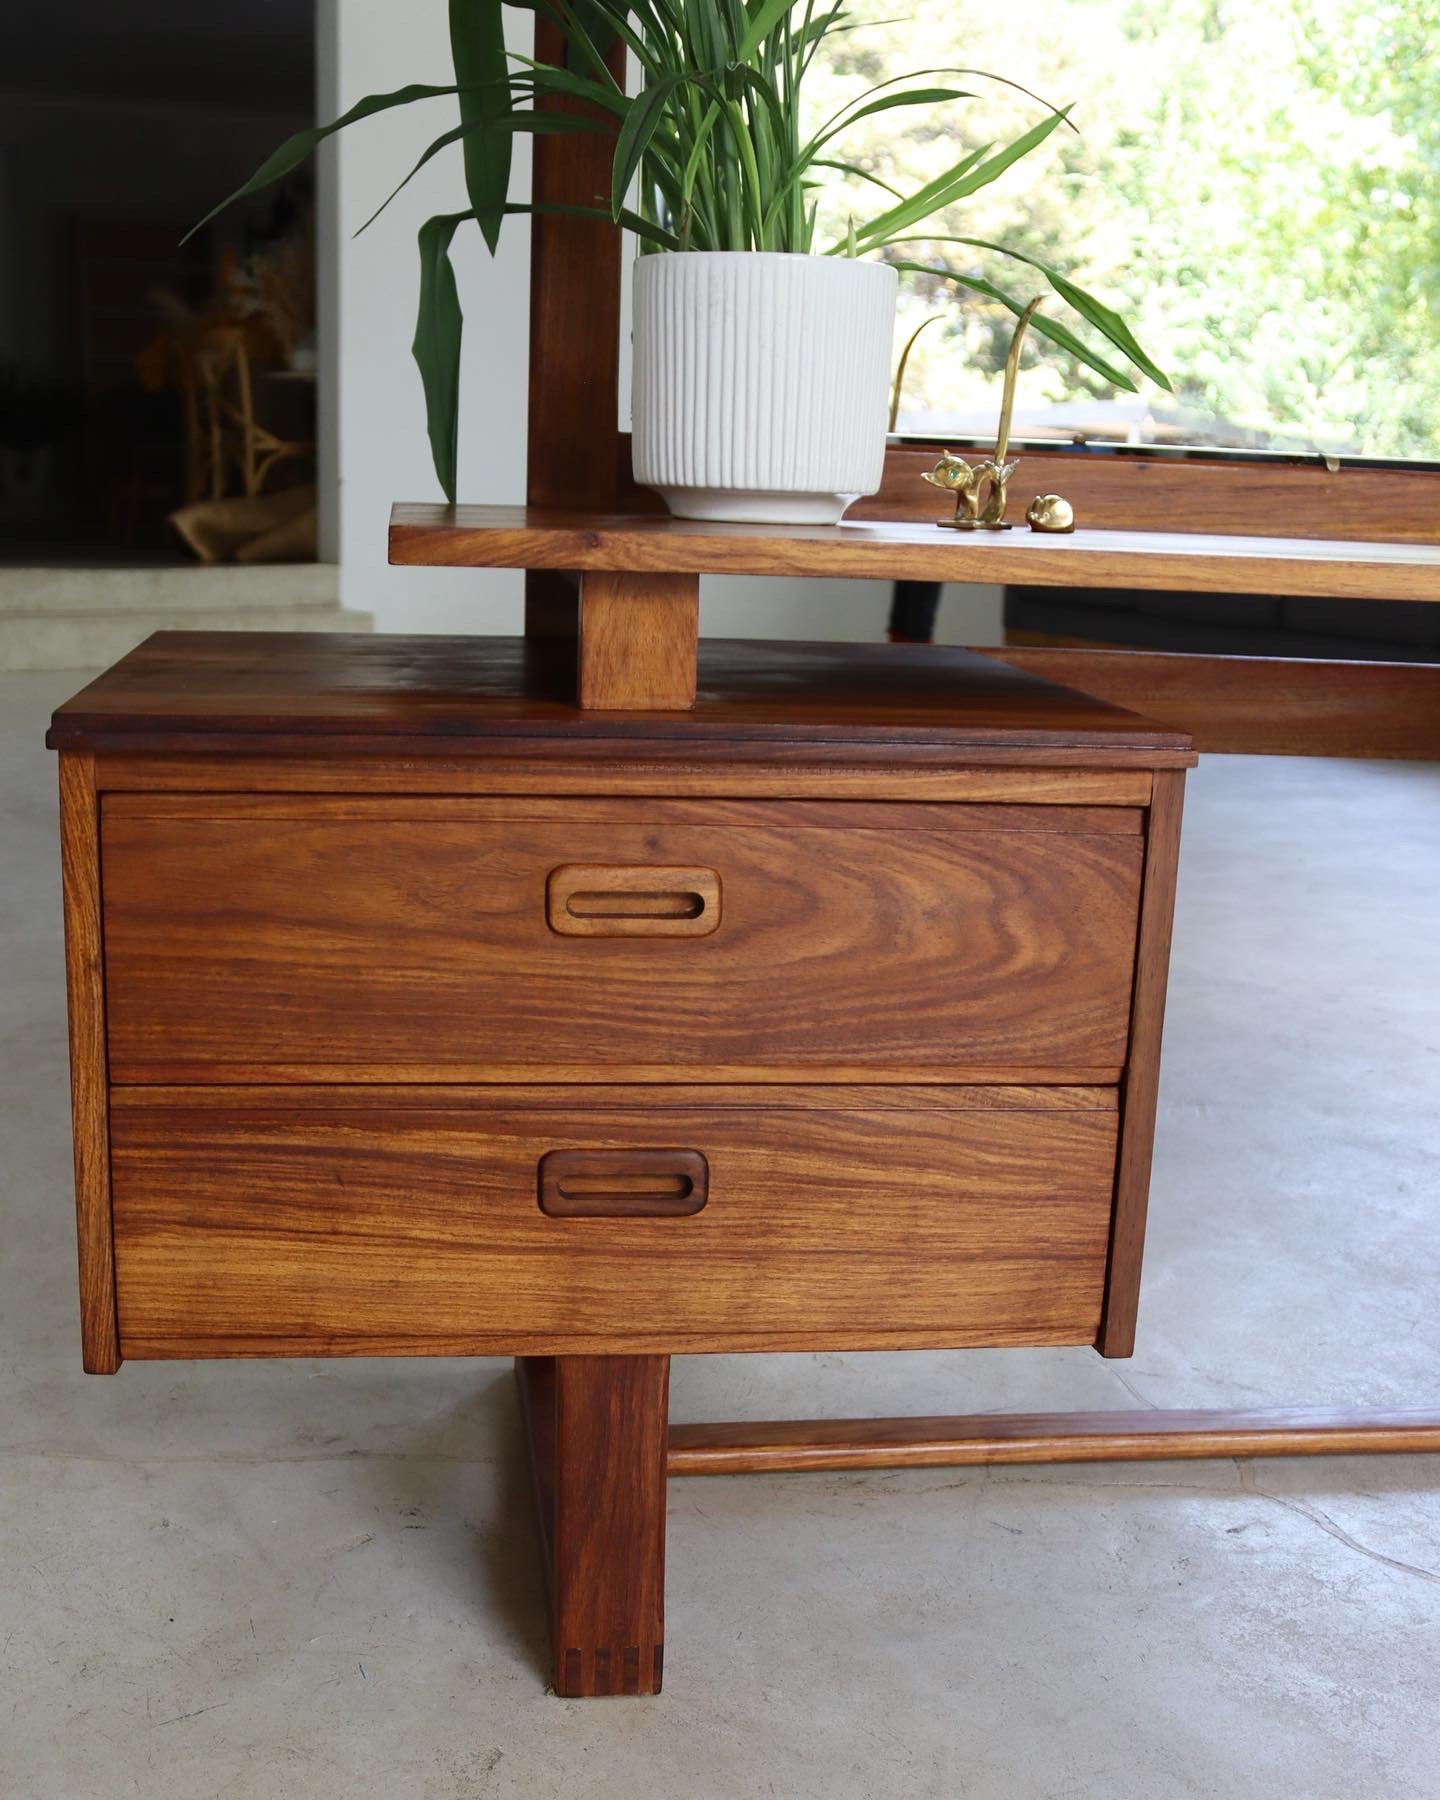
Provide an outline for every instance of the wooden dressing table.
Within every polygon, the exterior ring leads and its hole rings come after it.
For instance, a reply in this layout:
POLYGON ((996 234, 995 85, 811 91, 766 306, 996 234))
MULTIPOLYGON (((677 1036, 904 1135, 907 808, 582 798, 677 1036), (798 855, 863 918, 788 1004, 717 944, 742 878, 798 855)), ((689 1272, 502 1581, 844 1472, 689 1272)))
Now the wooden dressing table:
MULTIPOLYGON (((516 640, 159 634, 57 712, 49 740, 60 760, 84 1366, 113 1373, 124 1357, 514 1353, 529 1428, 559 1694, 652 1693, 661 1685, 666 1477, 761 1470, 1440 1448, 1436 1414, 1131 1412, 667 1426, 669 1355, 708 1351, 1076 1344, 1124 1357, 1134 1338, 1183 781, 1196 683, 1159 665, 1219 661, 1044 650, 995 653, 1118 694, 1158 723, 965 651, 698 642, 701 572, 1125 585, 1431 599, 1440 595, 1440 551, 1382 481, 1295 471, 1291 512, 1321 521, 1305 536, 1177 537, 1174 484, 1162 468, 1119 491, 1102 465, 1040 476, 1122 531, 960 541, 921 522, 920 451, 891 451, 885 489, 839 528, 690 527, 665 519, 632 485, 616 412, 621 237, 602 222, 562 214, 607 187, 603 138, 537 136, 533 224, 527 508, 399 508, 393 561, 527 569, 526 637, 516 640)), ((1219 748, 1301 749, 1315 719, 1350 754, 1437 753, 1432 679, 1412 668, 1316 673, 1203 670, 1219 748)), ((1261 533, 1250 476, 1220 473, 1203 530, 1261 533)), ((537 55, 555 58, 555 28, 537 21, 537 55)))
MULTIPOLYGON (((971 652, 923 647, 716 643, 698 639, 698 570, 771 556, 833 568, 884 554, 901 573, 938 553, 922 527, 867 525, 786 534, 508 509, 398 509, 393 556, 549 569, 575 629, 544 609, 527 639, 160 633, 57 711, 48 742, 59 749, 85 1367, 112 1373, 125 1357, 514 1354, 528 1423, 551 1600, 555 1689, 564 1696, 656 1692, 661 1680, 666 1475, 1094 1457, 1435 1448, 1433 1415, 1143 1413, 674 1426, 667 1419, 668 1357, 682 1353, 1077 1344, 1128 1356, 1134 1341, 1184 771, 1195 759, 1185 735, 971 652)), ((997 551, 951 539, 942 553, 958 576, 997 551)), ((1114 546, 1079 534, 1059 555, 1114 557, 1114 546)))

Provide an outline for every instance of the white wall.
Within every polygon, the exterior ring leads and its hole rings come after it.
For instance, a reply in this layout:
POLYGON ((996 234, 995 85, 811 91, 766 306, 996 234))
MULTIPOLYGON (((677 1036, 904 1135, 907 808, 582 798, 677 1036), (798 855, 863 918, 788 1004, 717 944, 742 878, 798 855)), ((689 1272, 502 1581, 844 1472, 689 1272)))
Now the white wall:
MULTIPOLYGON (((458 151, 436 158, 367 234, 353 233, 433 139, 457 122, 454 101, 439 99, 385 113, 338 134, 322 171, 322 241, 333 208, 338 277, 321 340, 326 418, 337 426, 338 508, 330 538, 341 560, 341 598, 346 606, 373 613, 379 630, 514 632, 520 627, 522 578, 511 572, 391 569, 386 564, 386 529, 392 501, 440 499, 425 433, 423 399, 411 353, 418 285, 417 230, 428 216, 466 207, 458 151)), ((499 257, 492 261, 473 227, 457 234, 453 255, 465 315, 459 493, 462 500, 507 502, 523 500, 529 226, 520 218, 508 221, 499 257)), ((317 22, 319 105, 328 118, 367 94, 416 82, 450 82, 445 0, 417 0, 401 9, 390 0, 323 0, 317 22)), ((510 11, 517 32, 529 31, 529 16, 510 11)))
MULTIPOLYGON (((870 642, 883 641, 890 599, 890 584, 866 581, 716 578, 702 582, 702 631, 717 636, 870 642)), ((994 587, 948 585, 944 590, 934 637, 938 643, 982 645, 1002 643, 1002 589, 994 587)))
MULTIPOLYGON (((338 506, 324 525, 340 561, 343 604, 373 613, 379 631, 514 632, 520 628, 522 580, 512 572, 394 569, 385 564, 385 532, 391 501, 439 499, 425 434, 422 395, 410 352, 418 279, 415 234, 427 216, 466 205, 457 148, 437 158, 361 239, 350 235, 432 140, 456 121, 453 101, 442 98, 375 117, 338 135, 322 166, 320 244, 334 244, 334 288, 321 281, 323 403, 338 466, 338 506)), ((499 257, 491 260, 473 227, 457 235, 454 258, 465 315, 458 497, 463 501, 517 502, 523 499, 528 312, 528 222, 508 220, 499 257)), ((449 81, 445 0, 415 0, 401 12, 390 0, 321 0, 318 22, 319 108, 327 119, 367 93, 418 81, 449 81)), ((885 583, 723 579, 703 585, 702 630, 711 635, 878 640, 883 636, 889 589, 885 583)), ((948 589, 938 635, 946 642, 998 642, 998 589, 948 589)), ((529 50, 529 15, 506 9, 515 48, 529 50)))

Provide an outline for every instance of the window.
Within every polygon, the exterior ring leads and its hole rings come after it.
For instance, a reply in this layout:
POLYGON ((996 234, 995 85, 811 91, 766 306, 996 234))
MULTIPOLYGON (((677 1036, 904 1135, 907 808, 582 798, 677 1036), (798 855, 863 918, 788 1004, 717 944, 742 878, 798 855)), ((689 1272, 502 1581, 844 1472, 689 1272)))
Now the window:
MULTIPOLYGON (((931 66, 995 69, 1057 105, 1074 101, 1079 135, 1061 132, 935 228, 1011 244, 1061 268, 1119 308, 1175 384, 1173 396, 1147 383, 1132 396, 1032 337, 1016 406, 1017 438, 1180 445, 1440 463, 1440 115, 1427 92, 1440 33, 1440 0, 1032 0, 1020 13, 927 1, 899 20, 891 0, 851 0, 859 28, 816 84, 824 110, 894 69, 916 68, 918 45, 931 66)), ((900 429, 955 438, 992 435, 1011 314, 943 284, 910 277, 902 284, 901 340, 934 314, 909 358, 900 429)), ((886 111, 862 122, 845 141, 845 155, 876 176, 910 190, 954 158, 940 137, 1003 141, 1037 119, 1036 103, 998 84, 954 79, 977 96, 946 107, 886 111)), ((956 245, 916 243, 909 253, 981 272, 1024 299, 1045 288, 1024 266, 956 245)), ((877 191, 851 176, 831 203, 838 216, 873 213, 877 191)))

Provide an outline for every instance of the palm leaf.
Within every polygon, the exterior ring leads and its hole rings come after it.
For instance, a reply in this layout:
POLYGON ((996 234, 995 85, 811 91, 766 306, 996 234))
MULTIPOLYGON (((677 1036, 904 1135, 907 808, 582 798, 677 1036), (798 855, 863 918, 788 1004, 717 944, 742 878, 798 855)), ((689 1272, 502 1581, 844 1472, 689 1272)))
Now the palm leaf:
POLYGON ((1054 113, 1000 151, 981 160, 965 159, 969 166, 957 165, 948 185, 932 183, 911 201, 870 222, 861 234, 871 248, 876 247, 925 217, 993 182, 1011 166, 1036 148, 1062 123, 1066 122, 1070 106, 1054 113))
POLYGON ((1036 269, 1044 276, 1056 293, 1144 373, 1167 392, 1173 391, 1170 381, 1143 349, 1120 315, 1063 275, 1035 257, 993 242, 961 236, 935 234, 907 240, 891 239, 891 243, 904 241, 951 242, 1000 254, 1036 269))
POLYGON ((559 203, 509 203, 505 206, 507 214, 540 214, 581 217, 619 224, 656 249, 679 252, 680 246, 678 238, 655 223, 628 209, 622 210, 617 219, 606 207, 559 203))
POLYGON ((511 110, 501 0, 449 0, 449 32, 463 134, 461 139, 467 196, 485 240, 493 254, 497 246, 510 179, 512 134, 500 121, 511 110))
POLYGON ((841 122, 823 131, 814 140, 816 147, 827 143, 863 118, 894 108, 914 106, 942 104, 949 101, 976 97, 972 91, 945 88, 919 88, 881 97, 842 117, 841 122))
MULTIPOLYGON (((610 129, 607 122, 571 113, 523 111, 502 115, 496 122, 510 131, 547 135, 574 133, 602 133, 610 129)), ((488 129, 488 125, 479 128, 462 124, 448 131, 432 142, 404 178, 356 231, 355 236, 363 234, 424 167, 441 151, 476 129, 488 129)))
POLYGON ((886 213, 870 221, 862 234, 880 249, 891 235, 921 222, 946 203, 943 197, 981 162, 993 146, 983 145, 969 152, 948 170, 886 213))
POLYGON ((683 73, 667 74, 643 91, 631 104, 618 138, 612 170, 611 193, 612 215, 618 219, 632 178, 662 120, 665 108, 671 96, 688 79, 683 73))
POLYGON ((748 26, 736 49, 734 60, 742 65, 749 61, 761 43, 770 33, 792 10, 795 0, 762 0, 750 17, 748 26))
POLYGON ((618 117, 624 117, 631 103, 606 70, 605 82, 512 52, 511 60, 529 73, 512 73, 509 78, 512 86, 528 87, 532 92, 566 97, 584 101, 598 106, 618 117))
POLYGON ((449 249, 455 230, 472 214, 465 212, 431 217, 420 229, 418 240, 421 270, 418 314, 412 352, 420 373, 425 397, 428 432, 435 470, 446 498, 454 505, 457 487, 459 386, 463 318, 449 249))
MULTIPOLYGON (((1121 370, 1109 363, 1066 326, 1040 313, 1032 317, 1031 328, 1074 356, 1122 390, 1136 392, 1134 381, 1121 370)), ((908 260, 894 262, 890 265, 903 272, 921 274, 949 281, 1001 304, 1018 318, 1025 311, 1025 304, 984 279, 970 275, 962 275, 947 268, 908 260)))
POLYGON ((330 136, 349 125, 391 108, 410 104, 418 100, 453 95, 459 91, 455 85, 411 84, 393 92, 368 96, 329 124, 308 128, 289 137, 261 164, 251 177, 194 225, 181 242, 186 241, 236 201, 263 190, 295 170, 330 136))
POLYGON ((828 168, 848 175, 879 187, 897 199, 904 199, 899 191, 881 178, 857 165, 837 159, 815 158, 809 164, 810 168, 828 168))

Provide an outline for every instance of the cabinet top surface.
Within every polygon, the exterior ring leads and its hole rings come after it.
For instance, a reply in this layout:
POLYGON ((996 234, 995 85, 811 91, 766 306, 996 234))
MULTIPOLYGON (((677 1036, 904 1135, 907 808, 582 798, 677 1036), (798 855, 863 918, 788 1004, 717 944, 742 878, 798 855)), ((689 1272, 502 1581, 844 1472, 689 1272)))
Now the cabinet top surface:
MULTIPOLYGON (((851 577, 1038 586, 1077 586, 1343 598, 1440 601, 1440 545, 1081 529, 1066 535, 1035 534, 1022 526, 1007 532, 954 532, 936 528, 942 512, 911 522, 846 520, 835 526, 713 523, 652 514, 573 513, 524 506, 401 504, 392 509, 389 560, 399 564, 664 573, 851 577)), ((936 503, 917 496, 917 512, 936 503)))
POLYGON ((1017 671, 975 652, 940 646, 814 644, 701 640, 697 702, 690 712, 585 712, 573 703, 574 645, 515 638, 224 632, 157 632, 56 711, 47 741, 52 749, 286 753, 324 746, 358 751, 456 755, 498 741, 545 740, 575 743, 850 744, 1002 749, 1041 752, 1102 750, 1108 763, 1127 751, 1139 766, 1190 761, 1188 738, 1105 703, 1017 671))

